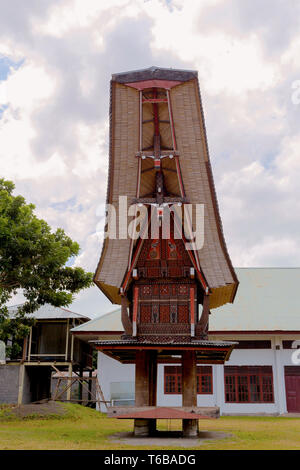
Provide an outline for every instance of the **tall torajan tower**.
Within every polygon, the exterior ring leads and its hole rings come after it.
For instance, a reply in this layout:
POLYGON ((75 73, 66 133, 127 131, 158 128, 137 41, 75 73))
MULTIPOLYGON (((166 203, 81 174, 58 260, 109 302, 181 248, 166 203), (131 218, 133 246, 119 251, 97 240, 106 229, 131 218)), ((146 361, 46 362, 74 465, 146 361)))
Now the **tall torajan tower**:
POLYGON ((116 74, 112 76, 110 110, 110 152, 107 203, 113 206, 110 216, 116 215, 116 231, 105 239, 94 282, 113 303, 120 304, 124 334, 120 340, 96 342, 96 348, 124 363, 136 363, 135 407, 125 415, 135 419, 135 433, 151 434, 154 430, 156 417, 174 417, 174 410, 156 409, 157 362, 174 362, 174 357, 182 357, 182 407, 175 416, 183 418, 183 435, 194 435, 197 431, 197 415, 202 413, 197 406, 196 364, 221 364, 229 358, 234 343, 208 341, 208 320, 212 309, 234 300, 238 284, 225 244, 210 164, 197 72, 152 67, 148 69, 116 74), (199 209, 200 218, 195 222, 192 214, 199 209), (126 214, 133 216, 128 230, 126 214), (193 235, 198 229, 198 241, 193 235))

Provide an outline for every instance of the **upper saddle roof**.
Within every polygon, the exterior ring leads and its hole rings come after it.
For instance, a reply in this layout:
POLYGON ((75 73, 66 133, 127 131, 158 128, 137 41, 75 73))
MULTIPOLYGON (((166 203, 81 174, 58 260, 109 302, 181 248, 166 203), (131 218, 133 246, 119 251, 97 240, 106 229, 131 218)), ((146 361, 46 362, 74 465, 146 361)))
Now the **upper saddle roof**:
POLYGON ((172 80, 184 82, 190 80, 194 78, 198 78, 198 72, 193 70, 184 70, 168 68, 161 68, 154 66, 139 70, 130 71, 118 73, 112 75, 112 81, 125 84, 126 83, 148 80, 172 80))

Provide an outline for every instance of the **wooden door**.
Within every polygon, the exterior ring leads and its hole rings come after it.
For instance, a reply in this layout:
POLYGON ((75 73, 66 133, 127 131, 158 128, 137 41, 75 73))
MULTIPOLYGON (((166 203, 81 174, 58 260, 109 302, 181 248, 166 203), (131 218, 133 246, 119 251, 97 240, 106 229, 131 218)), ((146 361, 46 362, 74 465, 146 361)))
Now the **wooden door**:
POLYGON ((300 375, 287 375, 286 373, 285 378, 286 393, 287 407, 287 411, 289 412, 300 413, 300 375))

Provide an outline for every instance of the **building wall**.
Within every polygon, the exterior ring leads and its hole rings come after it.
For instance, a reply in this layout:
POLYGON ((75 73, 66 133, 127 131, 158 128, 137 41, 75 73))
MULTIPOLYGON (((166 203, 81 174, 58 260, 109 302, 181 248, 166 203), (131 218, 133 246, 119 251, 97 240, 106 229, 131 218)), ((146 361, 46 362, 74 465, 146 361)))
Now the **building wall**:
MULTIPOLYGON (((300 335, 288 336, 275 336, 268 335, 259 337, 260 340, 271 340, 272 349, 238 349, 233 351, 231 355, 230 360, 226 362, 225 366, 272 366, 273 375, 274 403, 226 403, 224 389, 224 365, 213 365, 213 394, 205 395, 198 395, 197 401, 199 406, 219 406, 221 415, 232 414, 282 414, 287 412, 285 387, 284 366, 289 365, 294 365, 292 361, 292 354, 293 350, 282 349, 282 339, 300 339, 300 335)), ((106 400, 110 400, 111 396, 110 391, 112 382, 134 382, 135 369, 133 365, 124 365, 115 360, 110 358, 99 352, 98 355, 98 377, 106 400)), ((159 364, 158 369, 157 400, 157 406, 182 406, 182 398, 180 394, 164 394, 164 364, 159 364)), ((240 337, 230 337, 231 340, 248 339, 258 339, 258 337, 244 335, 240 337)), ((103 406, 102 411, 106 411, 103 406)))
MULTIPOLYGON (((111 383, 122 382, 129 382, 134 383, 135 379, 135 366, 130 364, 129 365, 125 365, 107 356, 100 352, 98 352, 98 371, 97 373, 98 381, 102 389, 105 400, 111 400, 111 383)), ((101 404, 100 410, 105 413, 106 409, 104 404, 101 404)))
POLYGON ((0 365, 0 403, 4 403, 9 404, 17 403, 18 399, 19 381, 19 375, 20 365, 11 365, 5 364, 7 365, 0 365))

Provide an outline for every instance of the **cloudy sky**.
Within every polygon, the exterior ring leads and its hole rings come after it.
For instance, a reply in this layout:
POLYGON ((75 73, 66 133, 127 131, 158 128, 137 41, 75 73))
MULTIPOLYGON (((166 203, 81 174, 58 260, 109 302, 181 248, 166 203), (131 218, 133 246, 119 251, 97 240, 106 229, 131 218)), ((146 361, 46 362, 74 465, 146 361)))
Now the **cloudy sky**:
MULTIPOLYGON (((81 245, 81 254, 72 262, 94 272, 101 250, 101 242, 97 233, 102 226, 108 159, 108 95, 111 73, 153 66, 193 69, 198 71, 203 101, 211 160, 226 240, 234 266, 300 266, 299 234, 300 194, 300 4, 298 0, 0 0, 0 176, 14 180, 17 192, 36 205, 36 213, 54 228, 61 227, 81 245)), ((79 295, 71 307, 74 311, 94 315, 106 312, 114 308, 95 286, 79 295)))

